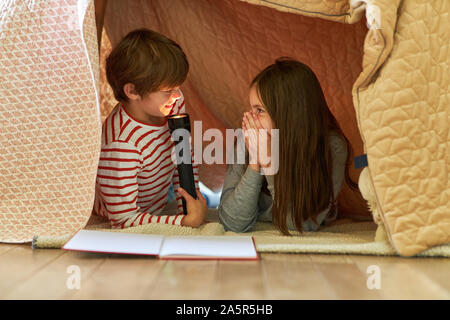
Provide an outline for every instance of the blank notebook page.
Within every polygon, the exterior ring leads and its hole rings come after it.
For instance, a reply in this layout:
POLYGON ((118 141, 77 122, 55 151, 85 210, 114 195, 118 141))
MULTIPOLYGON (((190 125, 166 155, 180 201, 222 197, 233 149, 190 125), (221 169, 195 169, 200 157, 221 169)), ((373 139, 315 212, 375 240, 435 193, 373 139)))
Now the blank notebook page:
POLYGON ((160 257, 174 255, 215 257, 240 258, 257 258, 257 255, 252 238, 248 236, 169 236, 164 239, 160 254, 160 257))
POLYGON ((164 236, 158 235, 111 232, 107 232, 90 230, 80 230, 77 234, 64 245, 62 249, 69 250, 86 251, 110 253, 142 254, 143 255, 158 255, 164 236))

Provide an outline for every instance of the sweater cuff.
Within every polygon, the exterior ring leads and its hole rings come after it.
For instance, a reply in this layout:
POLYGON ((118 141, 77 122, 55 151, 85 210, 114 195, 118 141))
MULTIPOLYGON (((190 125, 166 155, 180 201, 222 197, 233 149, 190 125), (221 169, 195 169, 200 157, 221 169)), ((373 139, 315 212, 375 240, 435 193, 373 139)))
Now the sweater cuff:
POLYGON ((182 222, 186 215, 182 213, 183 214, 180 214, 176 215, 176 216, 172 223, 174 225, 183 226, 182 222))
POLYGON ((265 177, 267 181, 268 185, 269 185, 273 186, 274 184, 274 175, 266 175, 265 177))
POLYGON ((263 175, 262 175, 258 172, 252 169, 248 166, 242 178, 244 180, 252 185, 259 184, 263 185, 262 184, 264 177, 263 175))

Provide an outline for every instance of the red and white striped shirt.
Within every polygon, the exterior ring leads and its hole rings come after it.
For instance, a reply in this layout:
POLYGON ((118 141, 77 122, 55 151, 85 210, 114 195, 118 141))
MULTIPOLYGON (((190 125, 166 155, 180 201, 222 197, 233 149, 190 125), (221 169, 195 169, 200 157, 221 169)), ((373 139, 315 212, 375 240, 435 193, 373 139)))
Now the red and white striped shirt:
MULTIPOLYGON (((128 114, 120 102, 104 122, 102 129, 102 146, 96 182, 96 194, 94 206, 95 213, 107 217, 110 221, 112 228, 123 228, 152 223, 179 225, 184 217, 181 196, 177 190, 179 186, 178 172, 176 166, 172 160, 172 155, 174 144, 168 128, 167 121, 162 126, 145 124, 134 119, 128 114), (169 188, 172 182, 178 206, 176 215, 160 215, 167 203, 169 188)), ((179 114, 185 112, 184 99, 183 95, 173 104, 170 114, 179 114)), ((198 167, 193 164, 195 184, 198 190, 198 167)))

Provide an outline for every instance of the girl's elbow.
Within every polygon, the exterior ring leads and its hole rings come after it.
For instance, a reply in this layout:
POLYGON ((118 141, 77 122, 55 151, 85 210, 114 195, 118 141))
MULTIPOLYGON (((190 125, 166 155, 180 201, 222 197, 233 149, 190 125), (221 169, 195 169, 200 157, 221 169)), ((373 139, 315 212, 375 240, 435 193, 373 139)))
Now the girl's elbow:
POLYGON ((224 226, 225 231, 231 231, 237 233, 243 233, 248 232, 249 228, 246 226, 235 224, 237 225, 230 224, 232 225, 226 224, 222 222, 222 223, 224 226))
POLYGON ((223 211, 223 208, 219 208, 218 213, 220 223, 223 225, 225 230, 227 231, 231 231, 237 233, 243 233, 247 232, 252 228, 253 224, 252 222, 248 223, 247 223, 243 221, 239 221, 232 218, 223 211))

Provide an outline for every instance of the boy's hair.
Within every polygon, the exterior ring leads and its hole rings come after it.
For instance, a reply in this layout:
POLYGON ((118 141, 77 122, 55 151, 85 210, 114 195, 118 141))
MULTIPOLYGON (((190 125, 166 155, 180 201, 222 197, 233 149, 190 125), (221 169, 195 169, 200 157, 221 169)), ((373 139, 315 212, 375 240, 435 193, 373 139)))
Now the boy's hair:
POLYGON ((148 94, 159 90, 163 88, 172 88, 181 85, 186 79, 189 69, 189 65, 186 55, 177 43, 161 34, 148 29, 142 28, 133 31, 127 34, 111 52, 106 60, 106 75, 109 83, 113 90, 115 98, 119 101, 124 102, 130 101, 123 90, 125 83, 132 83, 135 87, 136 93, 143 97, 148 94))

